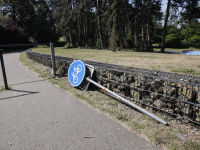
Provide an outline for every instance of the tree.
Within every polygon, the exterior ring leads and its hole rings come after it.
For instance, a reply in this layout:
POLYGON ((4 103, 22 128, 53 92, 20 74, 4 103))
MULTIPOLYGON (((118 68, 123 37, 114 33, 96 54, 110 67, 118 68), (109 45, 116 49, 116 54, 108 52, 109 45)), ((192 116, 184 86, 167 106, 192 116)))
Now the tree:
POLYGON ((24 29, 25 33, 29 35, 29 36, 33 36, 33 35, 35 32, 36 24, 35 24, 37 16, 35 15, 35 11, 34 4, 31 2, 34 2, 34 0, 29 1, 25 0, 15 1, 17 0, 2 0, 2 4, 0 5, 4 8, 3 11, 3 16, 11 16, 12 19, 15 23, 16 21, 17 26, 18 26, 24 29))
POLYGON ((33 35, 34 38, 37 42, 42 43, 50 42, 54 42, 58 40, 59 36, 56 31, 55 23, 52 15, 52 11, 44 0, 39 1, 41 2, 37 2, 35 9, 35 13, 37 17, 36 22, 36 31, 33 35))
POLYGON ((200 0, 184 0, 185 3, 182 3, 182 7, 183 7, 185 11, 183 11, 180 13, 182 17, 189 21, 189 22, 195 20, 197 20, 197 18, 200 18, 200 12, 199 14, 200 10, 200 6, 199 4, 200 0))
POLYGON ((52 11, 46 1, 42 0, 39 1, 35 0, 29 0, 31 1, 23 0, 1 0, 1 6, 3 7, 3 11, 2 15, 5 16, 10 16, 13 22, 14 21, 15 22, 17 26, 24 30, 24 32, 30 37, 28 38, 33 37, 35 41, 41 42, 45 42, 56 41, 58 38, 56 32, 55 22, 53 19, 52 15, 52 11))
POLYGON ((200 43, 200 36, 196 35, 195 35, 191 37, 190 36, 189 41, 192 43, 200 43))

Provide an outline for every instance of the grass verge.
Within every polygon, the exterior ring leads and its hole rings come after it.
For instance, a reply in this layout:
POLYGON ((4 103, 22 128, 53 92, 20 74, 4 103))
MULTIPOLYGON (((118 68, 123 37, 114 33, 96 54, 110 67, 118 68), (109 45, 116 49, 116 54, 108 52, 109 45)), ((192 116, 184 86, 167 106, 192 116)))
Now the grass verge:
MULTIPOLYGON (((51 71, 50 69, 27 58, 25 53, 20 54, 20 61, 26 66, 30 69, 38 73, 40 76, 63 89, 77 98, 105 114, 110 118, 118 122, 128 129, 151 142, 157 146, 161 146, 166 148, 175 150, 176 149, 181 149, 186 150, 188 149, 193 150, 200 149, 200 131, 194 126, 189 125, 191 124, 184 123, 184 121, 180 122, 179 120, 174 120, 173 118, 167 117, 162 114, 155 114, 158 116, 167 120, 170 126, 165 126, 150 118, 146 115, 142 114, 108 95, 102 91, 99 91, 98 89, 91 91, 83 91, 76 88, 73 88, 65 77, 61 78, 51 76, 51 71)), ((95 87, 92 88, 95 89, 95 87)))

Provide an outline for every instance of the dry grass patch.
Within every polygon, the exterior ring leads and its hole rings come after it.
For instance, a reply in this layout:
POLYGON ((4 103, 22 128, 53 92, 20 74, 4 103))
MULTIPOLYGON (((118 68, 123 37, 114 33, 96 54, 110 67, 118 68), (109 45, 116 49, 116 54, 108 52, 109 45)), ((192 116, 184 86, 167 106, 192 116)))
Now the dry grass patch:
MULTIPOLYGON (((200 60, 200 56, 193 56, 181 54, 168 54, 152 53, 132 52, 128 52, 120 51, 114 52, 106 50, 100 50, 78 49, 71 49, 59 48, 55 48, 55 55, 58 56, 74 58, 84 60, 94 61, 98 62, 114 64, 126 66, 131 67, 135 67, 147 69, 157 70, 162 71, 175 72, 193 75, 200 75, 200 66, 199 68, 200 60)), ((46 54, 50 54, 50 48, 36 48, 31 51, 46 54)))

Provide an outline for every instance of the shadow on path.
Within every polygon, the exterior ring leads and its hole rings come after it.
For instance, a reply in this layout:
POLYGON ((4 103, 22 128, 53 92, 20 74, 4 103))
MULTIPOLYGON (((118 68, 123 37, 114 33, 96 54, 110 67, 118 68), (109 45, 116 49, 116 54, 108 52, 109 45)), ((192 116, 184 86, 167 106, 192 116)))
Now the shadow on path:
POLYGON ((38 92, 26 91, 20 90, 16 90, 10 89, 9 91, 8 89, 8 93, 10 91, 23 92, 26 94, 22 94, 14 96, 3 98, 0 99, 1 100, 9 99, 23 96, 35 94, 40 93, 38 92))
POLYGON ((21 83, 11 84, 11 86, 14 85, 18 85, 23 84, 36 82, 44 81, 46 80, 35 80, 37 81, 25 82, 21 83))

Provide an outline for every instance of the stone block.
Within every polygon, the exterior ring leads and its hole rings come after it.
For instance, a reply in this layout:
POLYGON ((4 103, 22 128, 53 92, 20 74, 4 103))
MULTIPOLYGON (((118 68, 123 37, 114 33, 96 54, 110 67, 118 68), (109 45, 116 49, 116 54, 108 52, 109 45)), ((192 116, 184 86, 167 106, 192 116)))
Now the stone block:
POLYGON ((135 88, 135 83, 131 83, 129 86, 131 90, 134 90, 135 88))
POLYGON ((173 113, 174 112, 173 109, 169 108, 163 108, 161 109, 169 113, 173 113))
POLYGON ((98 84, 102 85, 103 84, 101 80, 98 80, 98 84))
POLYGON ((106 72, 105 70, 101 69, 102 70, 97 70, 97 74, 98 74, 102 77, 106 78, 107 77, 106 72))
POLYGON ((108 88, 108 84, 103 84, 103 87, 108 88))
POLYGON ((120 90, 122 90, 126 88, 128 86, 123 85, 119 85, 116 87, 120 90))
POLYGON ((153 105, 159 108, 166 108, 167 106, 167 104, 158 99, 154 101, 153 105))
POLYGON ((131 83, 134 81, 134 75, 130 75, 130 73, 127 77, 127 81, 131 83))
POLYGON ((117 87, 118 83, 114 82, 110 82, 110 85, 113 87, 117 87))
POLYGON ((146 86, 142 86, 137 89, 139 92, 144 92, 146 90, 146 86))
POLYGON ((149 106, 145 108, 151 113, 155 113, 155 108, 154 110, 153 108, 149 106))
POLYGON ((140 87, 141 85, 139 81, 137 80, 135 80, 135 87, 140 87))
POLYGON ((188 99, 193 101, 196 97, 196 91, 191 89, 188 89, 185 87, 181 88, 180 88, 178 92, 180 96, 181 94, 182 98, 182 100, 184 96, 185 98, 188 102, 188 99))
POLYGON ((170 86, 167 86, 163 87, 163 93, 167 96, 172 96, 176 94, 176 88, 170 86))
POLYGON ((115 82, 120 82, 120 78, 119 77, 115 75, 113 78, 113 80, 117 81, 115 82))
POLYGON ((120 90, 116 88, 115 89, 114 87, 113 92, 118 93, 120 93, 120 90))
POLYGON ((111 83, 107 83, 107 87, 109 90, 113 90, 113 87, 111 83))
POLYGON ((115 71, 114 73, 114 71, 106 70, 106 74, 107 78, 111 80, 114 76, 115 71))
POLYGON ((148 91, 154 91, 154 89, 151 85, 149 88, 148 86, 148 91))
POLYGON ((151 81, 151 86, 156 92, 162 85, 162 83, 160 79, 157 79, 152 82, 151 81))
POLYGON ((125 83, 127 80, 127 76, 123 75, 121 76, 120 77, 120 82, 125 83))
POLYGON ((140 79, 139 78, 138 75, 135 75, 134 78, 136 80, 140 79))
POLYGON ((146 103, 153 104, 154 100, 153 102, 153 99, 149 98, 148 98, 144 99, 145 104, 146 103))
POLYGON ((133 98, 138 101, 141 100, 141 93, 139 92, 134 92, 134 94, 133 98))
POLYGON ((200 90, 197 97, 197 100, 199 104, 200 102, 200 90))
POLYGON ((170 102, 170 100, 164 96, 163 96, 159 98, 160 100, 167 103, 168 102, 170 102))
POLYGON ((150 93, 150 97, 154 100, 160 98, 161 96, 157 93, 150 93))
POLYGON ((130 92, 133 99, 134 97, 135 90, 131 89, 130 92))
POLYGON ((198 122, 200 122, 200 109, 198 107, 195 111, 196 118, 194 119, 198 122))
POLYGON ((181 113, 189 117, 192 117, 193 113, 193 110, 191 105, 189 104, 187 104, 179 102, 179 103, 176 104, 177 108, 176 110, 181 113))
POLYGON ((173 108, 173 104, 171 103, 166 103, 168 107, 169 108, 173 108))
POLYGON ((169 98, 170 102, 176 102, 178 97, 177 93, 176 95, 174 95, 169 98))
POLYGON ((112 73, 108 73, 107 76, 110 81, 114 76, 114 74, 112 73))
POLYGON ((177 98, 184 101, 190 101, 190 99, 183 95, 181 95, 177 98))

